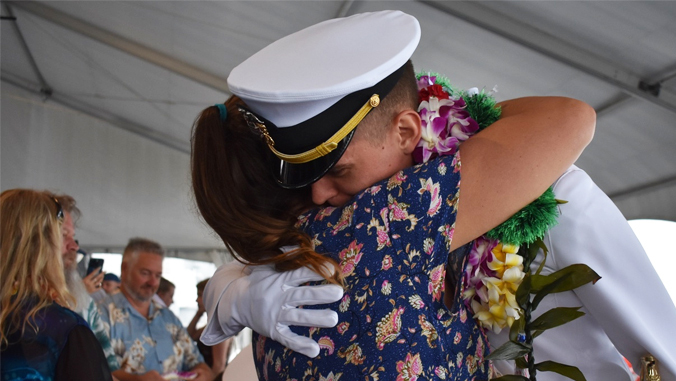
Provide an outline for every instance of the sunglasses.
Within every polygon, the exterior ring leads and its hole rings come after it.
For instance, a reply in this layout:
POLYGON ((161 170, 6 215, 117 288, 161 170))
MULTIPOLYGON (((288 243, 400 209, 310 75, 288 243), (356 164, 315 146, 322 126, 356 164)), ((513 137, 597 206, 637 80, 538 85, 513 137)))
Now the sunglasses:
POLYGON ((65 217, 64 214, 63 209, 59 201, 54 197, 52 197, 52 199, 56 205, 57 209, 56 217, 59 222, 63 222, 65 217))

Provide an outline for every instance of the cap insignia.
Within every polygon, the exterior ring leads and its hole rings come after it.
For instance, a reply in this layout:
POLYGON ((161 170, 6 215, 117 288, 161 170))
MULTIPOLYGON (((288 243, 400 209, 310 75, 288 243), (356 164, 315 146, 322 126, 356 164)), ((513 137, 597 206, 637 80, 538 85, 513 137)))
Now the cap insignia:
POLYGON ((249 111, 239 107, 239 109, 249 127, 258 131, 269 147, 273 147, 275 143, 266 128, 265 123, 258 118, 258 117, 249 111))

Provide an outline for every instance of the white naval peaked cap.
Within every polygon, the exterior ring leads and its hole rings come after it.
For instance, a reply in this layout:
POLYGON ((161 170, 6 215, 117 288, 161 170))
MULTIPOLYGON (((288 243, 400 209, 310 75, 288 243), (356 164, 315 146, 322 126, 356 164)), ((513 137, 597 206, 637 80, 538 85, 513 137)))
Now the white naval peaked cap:
POLYGON ((230 91, 241 98, 249 107, 242 112, 250 125, 266 136, 269 147, 282 162, 275 170, 278 182, 284 187, 296 188, 311 184, 325 174, 338 160, 349 143, 356 126, 378 101, 372 101, 373 106, 367 106, 372 95, 382 100, 399 79, 404 65, 410 58, 418 45, 421 33, 419 23, 414 17, 399 11, 380 11, 324 21, 278 40, 255 54, 233 69, 227 81, 230 91), (344 128, 350 123, 352 128, 344 128))

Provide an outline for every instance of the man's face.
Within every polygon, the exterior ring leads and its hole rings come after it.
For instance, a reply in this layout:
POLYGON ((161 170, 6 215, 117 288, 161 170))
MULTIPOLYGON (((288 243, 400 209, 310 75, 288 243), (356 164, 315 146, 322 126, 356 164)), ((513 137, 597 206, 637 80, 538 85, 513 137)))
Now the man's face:
POLYGON ((377 145, 363 137, 355 136, 343 155, 333 168, 324 176, 312 185, 312 200, 317 205, 342 206, 356 194, 374 184, 390 177, 399 171, 414 164, 411 155, 403 152, 398 143, 396 131, 390 127, 387 133, 377 145))
POLYGON ((71 214, 68 212, 64 212, 64 220, 61 227, 63 239, 62 253, 62 257, 64 268, 69 269, 75 268, 77 259, 77 251, 79 247, 75 240, 75 232, 71 214))
POLYGON ((102 287, 107 294, 109 294, 113 293, 120 287, 120 283, 113 280, 104 280, 102 283, 102 287))
POLYGON ((158 254, 147 252, 140 252, 136 260, 132 260, 122 263, 121 272, 121 288, 129 296, 138 301, 145 302, 149 301, 157 291, 162 273, 162 263, 163 257, 158 254))

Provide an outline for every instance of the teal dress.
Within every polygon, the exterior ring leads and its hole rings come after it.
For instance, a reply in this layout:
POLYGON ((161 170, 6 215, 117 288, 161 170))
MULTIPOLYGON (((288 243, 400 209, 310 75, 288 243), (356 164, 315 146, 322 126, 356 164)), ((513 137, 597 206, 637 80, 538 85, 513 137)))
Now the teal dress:
MULTIPOLYGON (((491 372, 490 364, 485 358, 489 352, 486 337, 462 302, 460 291, 455 291, 452 310, 442 303, 446 267, 455 274, 461 274, 465 261, 465 254, 451 255, 450 249, 459 196, 460 164, 458 156, 446 156, 405 170, 363 191, 344 207, 317 209, 300 217, 299 227, 312 237, 317 251, 335 259, 341 266, 346 288, 344 299, 331 305, 313 306, 305 308, 330 308, 338 312, 339 322, 335 329, 292 327, 293 331, 317 340, 322 351, 314 360, 295 352, 266 337, 254 334, 254 359, 260 380, 464 380, 488 380, 491 372)), ((455 290, 462 290, 463 277, 456 276, 455 290)))

